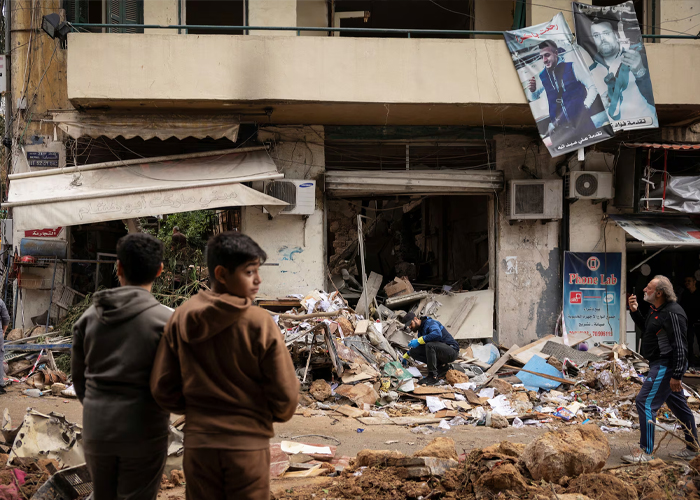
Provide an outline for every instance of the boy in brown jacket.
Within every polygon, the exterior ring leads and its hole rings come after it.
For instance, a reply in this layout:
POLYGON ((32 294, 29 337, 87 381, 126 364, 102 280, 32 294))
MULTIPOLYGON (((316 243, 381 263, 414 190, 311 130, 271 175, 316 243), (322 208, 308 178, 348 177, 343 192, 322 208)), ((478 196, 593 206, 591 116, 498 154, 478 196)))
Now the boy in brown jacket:
POLYGON ((153 397, 165 410, 186 415, 184 467, 187 500, 269 499, 269 439, 274 436, 273 422, 283 422, 292 418, 298 402, 299 384, 292 361, 279 330, 269 313, 251 304, 261 284, 259 268, 266 258, 265 252, 249 237, 236 232, 226 232, 213 237, 208 243, 206 252, 212 291, 201 291, 177 309, 167 325, 157 353, 151 379, 153 397))

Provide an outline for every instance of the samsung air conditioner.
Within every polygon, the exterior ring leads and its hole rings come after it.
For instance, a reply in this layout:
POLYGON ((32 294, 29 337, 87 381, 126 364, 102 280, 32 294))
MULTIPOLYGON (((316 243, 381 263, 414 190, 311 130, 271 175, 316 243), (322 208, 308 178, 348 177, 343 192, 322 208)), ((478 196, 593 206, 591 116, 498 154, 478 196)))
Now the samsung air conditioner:
POLYGON ((527 180, 513 180, 509 181, 507 197, 507 217, 508 221, 539 219, 548 220, 562 219, 562 180, 558 179, 543 180, 537 179, 529 179, 527 180))
POLYGON ((593 199, 597 200, 612 199, 614 196, 613 179, 613 174, 609 172, 587 171, 575 171, 566 174, 566 185, 565 189, 567 198, 574 199, 593 199))
POLYGON ((315 206, 316 180, 302 180, 282 179, 266 182, 264 188, 264 192, 268 195, 288 203, 279 214, 281 215, 287 214, 308 215, 314 214, 315 206))

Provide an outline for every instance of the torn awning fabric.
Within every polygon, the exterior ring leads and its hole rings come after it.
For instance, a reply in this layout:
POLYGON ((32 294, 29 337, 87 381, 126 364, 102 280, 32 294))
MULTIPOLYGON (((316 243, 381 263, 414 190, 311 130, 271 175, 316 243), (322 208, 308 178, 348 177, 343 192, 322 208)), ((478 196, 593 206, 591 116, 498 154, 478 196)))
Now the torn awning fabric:
POLYGON ((283 177, 265 151, 246 151, 227 150, 223 151, 88 165, 77 167, 10 175, 10 187, 8 201, 2 208, 12 208, 15 224, 27 229, 73 225, 233 206, 266 206, 275 213, 288 204, 246 186, 241 183, 274 179, 283 177))
POLYGON ((53 123, 74 139, 85 137, 96 138, 102 136, 110 138, 123 137, 127 139, 138 137, 144 140, 155 138, 165 140, 174 137, 180 139, 191 137, 203 139, 208 137, 214 139, 227 138, 233 142, 237 140, 238 132, 240 127, 238 116, 222 115, 154 114, 89 113, 73 111, 53 112, 53 123))
POLYGON ((700 246, 700 228, 689 217, 632 215, 610 215, 610 218, 635 239, 647 245, 656 246, 700 246))

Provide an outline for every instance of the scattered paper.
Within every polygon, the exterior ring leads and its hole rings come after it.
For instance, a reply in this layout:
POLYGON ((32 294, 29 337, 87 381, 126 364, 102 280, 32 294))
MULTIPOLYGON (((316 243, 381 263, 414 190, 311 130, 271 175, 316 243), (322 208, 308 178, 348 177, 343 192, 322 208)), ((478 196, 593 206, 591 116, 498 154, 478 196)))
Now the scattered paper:
POLYGON ((477 384, 472 382, 461 382, 463 383, 458 383, 454 385, 455 388, 465 390, 475 390, 477 386, 477 384))
POLYGON ((517 415, 517 412, 514 411, 505 395, 500 395, 496 397, 488 400, 488 402, 492 408, 494 413, 504 416, 517 415))
POLYGON ((512 423, 512 426, 516 428, 522 428, 524 425, 523 421, 518 417, 515 417, 512 423))
POLYGON ((444 419, 442 420, 441 420, 438 426, 441 429, 446 430, 450 430, 451 428, 447 421, 444 419))
POLYGON ((331 447, 322 447, 287 441, 281 441, 281 451, 287 454, 291 454, 292 455, 302 453, 308 455, 332 455, 331 447))
POLYGON ((494 398, 495 394, 495 388, 483 388, 477 395, 481 398, 486 398, 490 399, 494 398))
POLYGON ((434 413, 447 407, 445 405, 439 397, 433 396, 426 396, 426 403, 431 413, 434 413))
POLYGON ((409 379, 408 381, 399 386, 397 390, 403 392, 413 392, 415 388, 415 384, 413 379, 409 379))
POLYGON ((413 377, 419 378, 422 378, 422 375, 418 368, 414 367, 410 367, 409 366, 408 371, 413 377))

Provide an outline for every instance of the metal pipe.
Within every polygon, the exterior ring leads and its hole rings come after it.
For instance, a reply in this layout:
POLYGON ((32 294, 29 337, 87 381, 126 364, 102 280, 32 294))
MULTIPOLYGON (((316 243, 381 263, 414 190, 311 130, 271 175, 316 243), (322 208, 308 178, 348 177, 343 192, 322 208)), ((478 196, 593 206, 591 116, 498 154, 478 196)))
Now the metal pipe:
POLYGON ((660 249, 650 256, 639 263, 634 267, 627 272, 631 272, 630 273, 634 271, 643 265, 657 255, 663 251, 669 248, 669 246, 667 246, 660 249))
MULTIPOLYGON (((431 34, 478 35, 503 35, 505 31, 463 30, 410 29, 384 28, 361 28, 339 27, 286 27, 264 26, 226 26, 204 25, 185 25, 129 24, 70 23, 73 28, 124 28, 147 29, 195 29, 221 31, 256 31, 307 31, 353 33, 370 33, 421 34, 431 34)), ((643 38, 655 39, 659 38, 678 39, 700 39, 700 35, 670 35, 642 34, 643 38)))
MULTIPOLYGON (((60 199, 50 198, 20 201, 2 204, 3 207, 14 207, 35 205, 60 202, 87 200, 104 198, 106 194, 110 196, 120 196, 134 194, 141 194, 171 190, 172 189, 164 189, 163 186, 153 186, 146 188, 135 188, 127 189, 112 193, 98 192, 65 197, 60 199)), ((212 187, 236 183, 253 182, 257 181, 279 179, 285 176, 281 173, 275 174, 262 174, 239 178, 231 178, 187 186, 173 186, 172 190, 181 189, 192 188, 212 187)))
POLYGON ((64 173, 66 174, 124 166, 167 161, 173 161, 223 155, 256 151, 266 150, 267 146, 254 146, 252 147, 227 149, 223 150, 175 155, 170 155, 148 158, 140 158, 128 160, 120 160, 108 162, 89 164, 73 167, 14 174, 8 175, 9 180, 38 177, 52 175, 59 173, 64 173))
POLYGON ((665 212, 665 202, 667 186, 667 165, 668 149, 664 149, 664 164, 663 183, 662 208, 661 206, 662 212, 662 213, 665 212))
MULTIPOLYGON (((5 18, 5 44, 4 48, 5 58, 5 70, 6 86, 7 90, 5 94, 5 138, 11 138, 11 125, 12 103, 12 96, 11 92, 12 88, 11 71, 11 64, 10 60, 11 56, 11 38, 12 6, 11 2, 7 1, 5 4, 6 11, 5 18)), ((11 145, 8 149, 8 157, 12 158, 11 151, 11 145)), ((8 168, 8 171, 12 171, 12 168, 8 168)))
POLYGON ((53 272, 50 292, 49 299, 49 303, 47 311, 47 318, 46 323, 45 330, 48 334, 49 328, 50 316, 53 296, 55 283, 56 272, 58 265, 57 259, 54 259, 54 267, 53 272))

